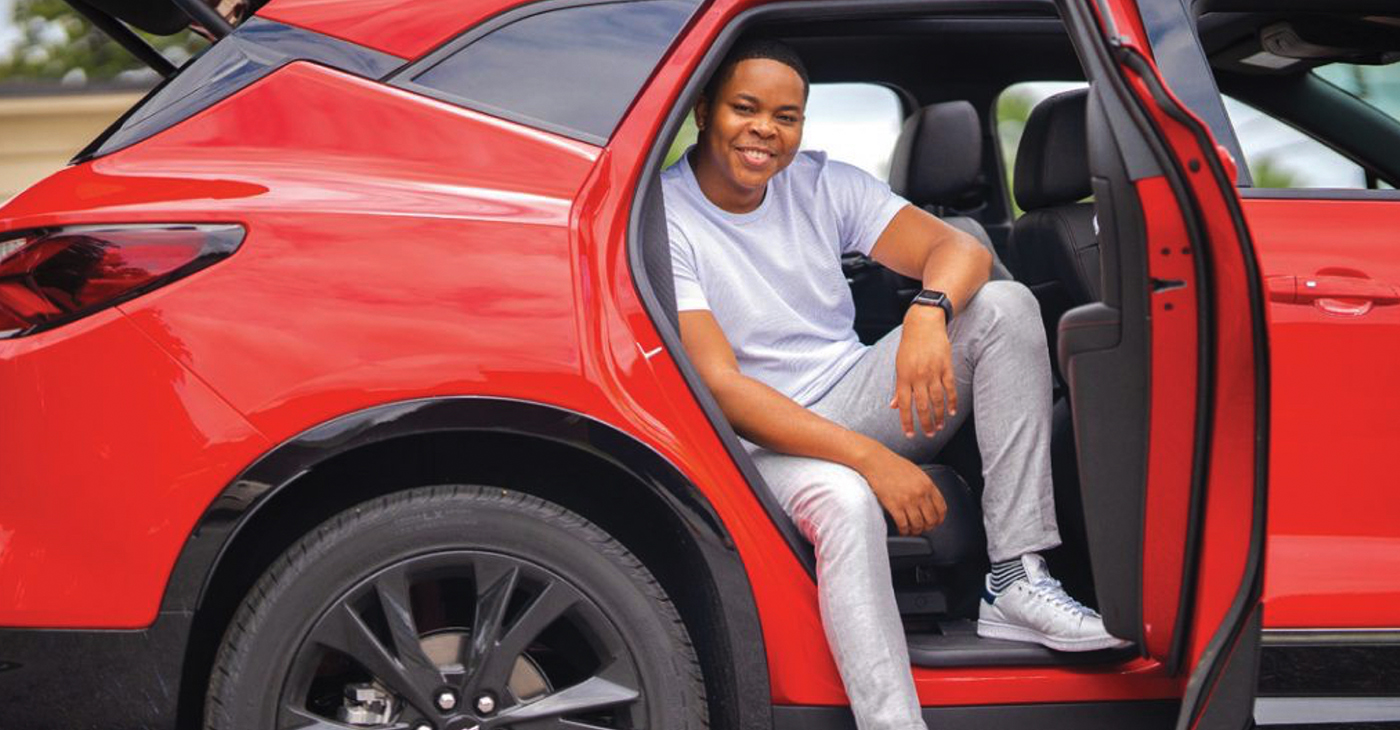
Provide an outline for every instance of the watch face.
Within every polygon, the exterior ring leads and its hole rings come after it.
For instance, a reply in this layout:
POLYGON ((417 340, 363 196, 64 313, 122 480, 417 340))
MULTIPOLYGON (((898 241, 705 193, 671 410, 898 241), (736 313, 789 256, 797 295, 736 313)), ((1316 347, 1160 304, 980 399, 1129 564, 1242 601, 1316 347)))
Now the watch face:
POLYGON ((922 290, 914 299, 915 303, 926 304, 936 306, 941 306, 946 299, 946 295, 942 292, 934 290, 922 290))
POLYGON ((945 321, 951 323, 953 316, 953 308, 951 303, 944 292, 933 290, 923 290, 912 300, 911 305, 935 306, 944 310, 946 319, 945 321))

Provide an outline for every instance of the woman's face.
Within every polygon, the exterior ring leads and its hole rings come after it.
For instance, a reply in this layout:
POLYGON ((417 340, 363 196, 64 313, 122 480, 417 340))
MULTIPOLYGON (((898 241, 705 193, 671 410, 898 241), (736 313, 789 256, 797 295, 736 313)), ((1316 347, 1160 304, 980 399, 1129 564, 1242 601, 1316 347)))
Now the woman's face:
POLYGON ((786 64, 770 59, 748 59, 735 65, 729 78, 723 82, 712 99, 702 99, 696 108, 697 125, 701 127, 695 173, 704 186, 708 181, 725 200, 714 200, 724 208, 726 202, 760 202, 768 180, 792 162, 800 146, 805 102, 805 86, 800 75, 786 64))

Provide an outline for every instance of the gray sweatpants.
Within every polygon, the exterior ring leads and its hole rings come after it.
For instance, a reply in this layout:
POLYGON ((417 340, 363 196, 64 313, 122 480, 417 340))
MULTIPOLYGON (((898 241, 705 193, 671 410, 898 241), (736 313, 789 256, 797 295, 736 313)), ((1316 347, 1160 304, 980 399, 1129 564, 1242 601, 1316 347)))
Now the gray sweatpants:
MULTIPOLYGON (((1023 285, 1008 280, 985 283, 950 326, 959 409, 931 439, 917 426, 914 438, 905 438, 897 409, 888 408, 894 391, 896 358, 902 327, 881 338, 811 410, 830 420, 871 437, 916 463, 931 461, 975 407, 985 483, 982 505, 990 559, 997 562, 1058 545, 1050 467, 1051 376, 1047 348, 1036 301, 1023 285)), ((787 514, 815 547, 820 610, 827 638, 842 677, 859 730, 924 730, 902 627, 893 593, 882 509, 866 481, 858 472, 833 462, 781 454, 746 443, 759 470, 787 514)))

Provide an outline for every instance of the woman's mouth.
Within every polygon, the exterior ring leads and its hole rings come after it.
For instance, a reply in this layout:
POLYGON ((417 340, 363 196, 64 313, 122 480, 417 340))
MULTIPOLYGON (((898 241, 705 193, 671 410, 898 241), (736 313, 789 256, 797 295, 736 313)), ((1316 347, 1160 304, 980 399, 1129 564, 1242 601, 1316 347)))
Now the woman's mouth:
POLYGON ((740 158, 749 166, 757 168, 765 166, 770 161, 774 155, 771 151, 759 148, 738 148, 740 158))

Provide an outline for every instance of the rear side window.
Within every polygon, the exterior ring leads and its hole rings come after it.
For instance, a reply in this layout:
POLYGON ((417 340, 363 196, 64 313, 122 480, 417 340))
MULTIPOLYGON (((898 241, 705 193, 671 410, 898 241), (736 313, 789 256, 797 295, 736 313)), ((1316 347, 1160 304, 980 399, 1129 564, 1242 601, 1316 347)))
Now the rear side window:
POLYGON ((624 2, 572 6, 538 12, 481 34, 472 32, 414 65, 396 84, 439 99, 596 144, 605 144, 640 88, 695 9, 698 0, 635 0, 624 2))

